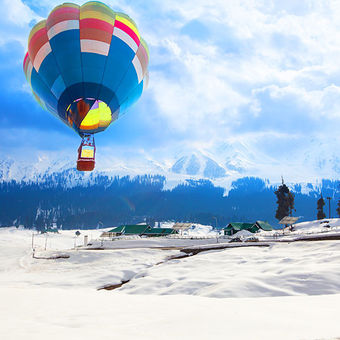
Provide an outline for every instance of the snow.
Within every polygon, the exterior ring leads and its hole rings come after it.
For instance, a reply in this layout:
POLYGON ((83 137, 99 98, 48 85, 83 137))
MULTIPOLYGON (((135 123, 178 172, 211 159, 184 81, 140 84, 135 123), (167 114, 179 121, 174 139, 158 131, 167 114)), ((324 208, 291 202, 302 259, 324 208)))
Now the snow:
POLYGON ((339 312, 340 295, 305 297, 266 298, 260 299, 213 299, 180 295, 176 296, 135 296, 102 291, 73 291, 57 289, 33 289, 29 291, 21 290, 7 288, 0 291, 1 301, 12 299, 5 309, 0 309, 0 318, 7 321, 1 325, 0 338, 13 340, 46 339, 54 340, 65 339, 79 340, 88 339, 101 339, 105 340, 118 339, 180 340, 185 339, 262 339, 333 339, 340 334, 338 311, 339 312))
POLYGON ((218 164, 212 159, 206 156, 199 152, 195 152, 190 155, 183 156, 174 163, 170 170, 174 173, 180 174, 184 174, 194 176, 198 176, 201 178, 208 178, 213 179, 227 176, 226 175, 226 170, 218 164))
POLYGON ((241 238, 239 239, 244 240, 248 238, 252 238, 257 236, 255 234, 250 232, 247 230, 241 230, 239 231, 230 237, 233 239, 237 238, 241 238))
MULTIPOLYGON (((134 237, 132 240, 131 237, 119 237, 113 240, 93 240, 87 248, 94 248, 117 249, 130 249, 153 248, 165 248, 186 247, 194 245, 216 244, 216 237, 194 236, 185 236, 183 237, 175 235, 170 237, 159 237, 153 238, 145 237, 134 237)), ((227 239, 222 239, 220 242, 228 243, 230 241, 227 239)))
POLYGON ((298 223, 294 224, 294 228, 297 234, 302 232, 304 233, 309 232, 320 232, 339 229, 340 232, 340 218, 334 218, 332 219, 326 219, 311 221, 298 223), (329 226, 329 228, 327 227, 325 226, 329 226))
MULTIPOLYGON (((214 230, 212 226, 210 225, 205 225, 197 223, 193 223, 191 228, 182 232, 181 235, 194 236, 209 236, 214 237, 220 232, 215 230, 214 230)), ((165 221, 167 222, 160 222, 160 227, 165 228, 171 228, 173 227, 175 223, 170 221, 165 221)))
POLYGON ((218 298, 243 297, 258 297, 304 295, 335 294, 340 292, 340 242, 324 242, 281 244, 276 244, 269 248, 258 247, 252 247, 229 249, 222 251, 213 251, 182 259, 169 262, 159 266, 149 268, 143 272, 143 277, 124 286, 121 290, 130 293, 172 295, 178 293, 218 298))
POLYGON ((285 242, 289 242, 319 238, 320 239, 340 238, 340 218, 335 218, 333 219, 329 219, 310 221, 303 222, 297 223, 293 225, 293 230, 290 230, 290 227, 281 230, 265 231, 261 231, 255 234, 256 238, 261 241, 272 242, 272 241, 276 242, 281 241, 285 242))
MULTIPOLYGON (((67 259, 49 260, 33 259, 31 250, 32 231, 4 227, 0 231, 0 299, 1 339, 90 339, 94 337, 105 339, 208 339, 332 339, 340 336, 340 241, 302 242, 273 244, 269 247, 251 247, 209 251, 185 258, 169 260, 169 257, 182 254, 177 250, 165 250, 145 248, 96 250, 86 250, 74 249, 75 231, 62 231, 58 234, 48 234, 45 252, 46 235, 35 235, 34 242, 37 255, 66 254, 71 256, 67 259), (114 291, 96 290, 106 284, 116 284, 127 280, 131 281, 114 291)), ((89 240, 98 238, 102 230, 81 230, 81 234, 76 240, 78 245, 82 244, 83 235, 89 235, 89 240)))
POLYGON ((212 226, 210 226, 199 224, 195 224, 193 229, 188 231, 189 236, 191 234, 199 236, 202 235, 209 235, 216 236, 216 231, 214 231, 212 226))

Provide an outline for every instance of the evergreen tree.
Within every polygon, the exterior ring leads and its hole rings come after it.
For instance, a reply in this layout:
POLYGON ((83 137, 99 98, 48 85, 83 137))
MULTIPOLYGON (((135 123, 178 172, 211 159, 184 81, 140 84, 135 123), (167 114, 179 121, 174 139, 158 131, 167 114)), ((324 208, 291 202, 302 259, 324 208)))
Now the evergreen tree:
POLYGON ((326 218, 326 214, 324 213, 323 208, 325 206, 325 202, 322 196, 322 194, 320 198, 317 202, 317 219, 320 220, 326 218))
POLYGON ((294 209, 294 194, 290 192, 289 188, 284 184, 284 180, 282 178, 282 183, 279 187, 275 192, 275 194, 277 198, 277 202, 278 206, 276 211, 275 218, 279 220, 279 221, 286 216, 291 216, 294 209))
POLYGON ((337 209, 336 210, 339 217, 340 217, 340 199, 338 200, 337 209))

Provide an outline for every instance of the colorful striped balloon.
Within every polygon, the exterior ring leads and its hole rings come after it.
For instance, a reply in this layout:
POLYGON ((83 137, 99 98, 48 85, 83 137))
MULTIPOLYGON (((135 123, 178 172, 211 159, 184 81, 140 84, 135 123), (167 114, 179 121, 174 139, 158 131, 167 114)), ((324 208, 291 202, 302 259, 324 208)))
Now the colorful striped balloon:
POLYGON ((36 24, 31 30, 28 41, 28 51, 25 57, 23 66, 27 81, 31 86, 33 94, 41 106, 59 118, 81 135, 96 133, 104 130, 135 102, 138 100, 148 83, 148 69, 149 53, 146 43, 141 37, 133 20, 125 14, 116 12, 103 3, 90 1, 81 6, 71 3, 65 3, 53 9, 47 19, 36 24))

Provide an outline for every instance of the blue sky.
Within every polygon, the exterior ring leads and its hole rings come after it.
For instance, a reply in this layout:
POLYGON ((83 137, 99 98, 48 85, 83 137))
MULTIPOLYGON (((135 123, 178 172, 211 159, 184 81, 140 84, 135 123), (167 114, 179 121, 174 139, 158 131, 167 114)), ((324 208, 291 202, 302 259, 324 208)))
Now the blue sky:
MULTIPOLYGON (((133 157, 134 153, 148 154, 155 158, 174 159, 180 151, 202 150, 221 157, 218 150, 226 143, 239 143, 251 145, 252 149, 279 162, 298 157, 316 149, 321 142, 325 150, 339 150, 338 128, 340 120, 340 6, 337 1, 297 0, 282 1, 252 0, 241 1, 235 0, 137 1, 107 1, 113 9, 125 12, 135 20, 150 49, 150 84, 140 100, 124 117, 97 136, 97 146, 105 152, 118 152, 133 157)), ((22 62, 26 49, 28 34, 34 23, 47 16, 50 10, 61 1, 15 0, 1 0, 2 6, 7 11, 0 24, 0 130, 2 137, 0 151, 4 156, 20 154, 28 148, 36 154, 50 152, 76 152, 80 138, 71 130, 39 107, 31 95, 22 70, 22 62)))

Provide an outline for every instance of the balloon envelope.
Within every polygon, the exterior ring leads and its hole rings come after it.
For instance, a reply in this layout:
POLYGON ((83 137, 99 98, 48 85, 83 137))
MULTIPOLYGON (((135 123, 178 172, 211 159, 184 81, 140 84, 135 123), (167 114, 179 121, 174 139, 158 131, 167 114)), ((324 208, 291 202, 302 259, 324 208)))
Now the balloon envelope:
POLYGON ((149 54, 146 42, 141 38, 135 22, 125 14, 116 12, 101 2, 88 2, 81 6, 70 3, 66 3, 53 9, 47 19, 35 24, 30 33, 28 43, 28 51, 24 60, 24 71, 33 93, 40 105, 62 120, 80 134, 89 133, 95 133, 105 130, 109 124, 114 121, 140 97, 148 82, 148 68, 149 54))

